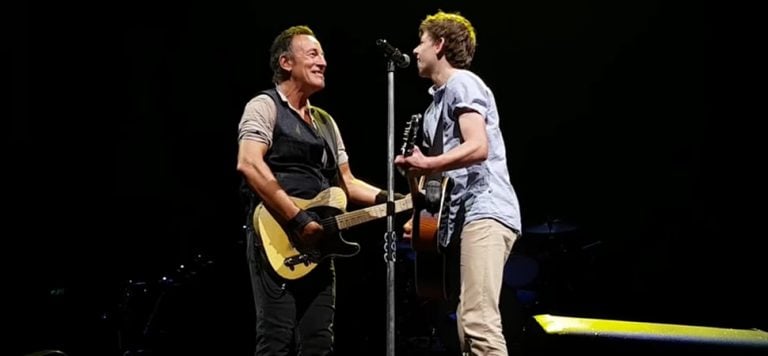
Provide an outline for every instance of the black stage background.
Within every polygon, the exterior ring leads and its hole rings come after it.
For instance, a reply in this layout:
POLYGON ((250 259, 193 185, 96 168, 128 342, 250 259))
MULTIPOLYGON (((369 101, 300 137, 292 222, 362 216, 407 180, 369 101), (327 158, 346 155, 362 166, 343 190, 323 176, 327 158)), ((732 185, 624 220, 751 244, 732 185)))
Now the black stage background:
MULTIPOLYGON (((4 328, 12 356, 50 347, 71 353, 108 355, 141 348, 155 352, 247 355, 250 348, 253 316, 241 228, 244 218, 237 191, 236 132, 243 106, 257 91, 269 87, 268 46, 280 29, 302 23, 314 28, 328 57, 327 87, 311 100, 334 115, 342 131, 356 176, 386 187, 386 71, 374 40, 384 38, 408 53, 416 45, 418 22, 438 9, 461 12, 475 24, 479 43, 473 68, 495 92, 501 115, 512 181, 520 197, 526 229, 555 219, 573 229, 556 235, 527 234, 520 244, 519 267, 538 268, 539 272, 511 272, 510 280, 535 278, 521 286, 506 284, 503 306, 511 345, 520 340, 520 324, 533 312, 741 328, 768 328, 766 309, 762 182, 756 175, 765 161, 759 147, 758 115, 750 112, 756 93, 745 90, 753 83, 748 36, 756 26, 700 2, 686 4, 662 1, 511 2, 503 9, 491 2, 390 1, 333 5, 304 2, 273 4, 240 1, 211 4, 174 3, 160 4, 125 3, 121 6, 17 4, 6 14, 11 57, 12 118, 4 123, 5 230, 4 328)), ((381 243, 386 227, 383 220, 357 227, 344 235, 363 244, 361 255, 339 261, 337 339, 339 355, 385 353, 385 268, 381 243)), ((398 262, 398 351, 414 353, 430 340, 427 310, 408 288, 412 271, 405 253, 398 262)), ((414 65, 395 72, 396 146, 408 116, 426 108, 428 82, 417 77, 414 65)), ((397 177, 397 191, 406 192, 405 182, 397 177)))

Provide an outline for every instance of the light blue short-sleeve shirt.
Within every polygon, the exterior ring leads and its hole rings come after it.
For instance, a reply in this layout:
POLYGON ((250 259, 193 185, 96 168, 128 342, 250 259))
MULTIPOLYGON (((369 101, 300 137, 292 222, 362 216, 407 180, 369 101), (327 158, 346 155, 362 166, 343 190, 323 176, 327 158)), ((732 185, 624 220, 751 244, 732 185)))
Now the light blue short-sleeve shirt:
POLYGON ((499 127, 499 117, 493 93, 478 76, 470 71, 458 69, 454 73, 444 85, 438 88, 432 87, 428 90, 434 99, 425 112, 423 124, 425 143, 433 142, 439 118, 443 116, 443 153, 457 147, 462 141, 457 114, 468 110, 477 112, 484 117, 489 145, 488 157, 485 161, 466 167, 443 172, 445 176, 452 178, 454 183, 450 198, 450 221, 459 224, 448 224, 446 233, 442 234, 441 243, 446 247, 456 230, 456 226, 463 226, 473 221, 488 218, 494 219, 518 233, 522 231, 519 205, 516 193, 511 183, 507 164, 505 143, 499 127))

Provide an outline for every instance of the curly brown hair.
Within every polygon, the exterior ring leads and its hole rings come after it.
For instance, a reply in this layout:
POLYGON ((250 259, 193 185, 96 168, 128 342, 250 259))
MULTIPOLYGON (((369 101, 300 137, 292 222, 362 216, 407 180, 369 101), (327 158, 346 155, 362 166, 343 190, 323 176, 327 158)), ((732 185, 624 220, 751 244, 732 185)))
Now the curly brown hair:
POLYGON ((420 38, 425 32, 429 33, 432 40, 436 41, 441 38, 445 38, 443 50, 441 54, 445 56, 448 62, 455 68, 466 69, 470 67, 475 52, 476 44, 476 34, 473 26, 468 20, 457 12, 453 13, 446 13, 441 10, 432 15, 428 15, 421 23, 419 29, 420 38))
POLYGON ((274 40, 270 49, 270 66, 273 72, 273 83, 278 84, 289 78, 289 73, 281 68, 279 61, 281 56, 291 54, 291 45, 294 37, 300 35, 309 35, 315 37, 314 33, 308 26, 303 25, 293 26, 281 32, 274 40))

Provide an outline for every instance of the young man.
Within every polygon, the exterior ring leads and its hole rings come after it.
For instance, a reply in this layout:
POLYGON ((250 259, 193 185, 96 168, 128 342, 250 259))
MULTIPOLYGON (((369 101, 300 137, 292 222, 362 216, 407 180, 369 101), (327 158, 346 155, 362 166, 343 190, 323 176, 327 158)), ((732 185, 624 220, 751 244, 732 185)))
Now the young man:
MULTIPOLYGON (((470 22, 460 14, 440 12, 425 17, 419 28, 420 43, 413 51, 417 63, 419 75, 432 81, 429 92, 433 100, 424 113, 423 128, 424 145, 431 151, 426 154, 416 147, 411 155, 396 157, 395 164, 417 175, 443 174, 454 181, 453 189, 448 193, 450 206, 447 229, 440 232, 440 243, 446 247, 452 239, 460 239, 460 284, 457 318, 459 340, 463 351, 473 355, 507 355, 499 307, 504 265, 521 230, 521 221, 518 200, 508 172, 504 139, 499 128, 499 115, 493 94, 480 77, 468 70, 476 49, 476 33, 470 22), (443 147, 434 152, 435 145, 443 147)), ((404 227, 406 238, 410 235, 413 227, 409 221, 404 227)))

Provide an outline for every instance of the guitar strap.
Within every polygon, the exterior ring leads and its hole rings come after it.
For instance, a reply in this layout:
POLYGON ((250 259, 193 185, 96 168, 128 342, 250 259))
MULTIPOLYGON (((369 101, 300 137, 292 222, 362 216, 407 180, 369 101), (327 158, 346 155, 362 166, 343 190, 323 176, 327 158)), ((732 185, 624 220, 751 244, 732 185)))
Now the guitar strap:
MULTIPOLYGON (((442 172, 435 172, 425 178, 425 192, 426 210, 433 214, 437 213, 441 202, 441 192, 442 172)), ((435 156, 443 153, 443 116, 442 113, 439 117, 437 125, 433 137, 433 141, 427 154, 429 156, 435 156)))
POLYGON ((326 143, 326 152, 334 157, 337 169, 336 180, 331 182, 332 185, 338 186, 341 173, 338 167, 338 150, 336 133, 332 126, 329 115, 321 109, 311 106, 311 115, 314 119, 319 133, 326 143))
MULTIPOLYGON (((429 156, 433 156, 438 155, 443 153, 443 129, 444 131, 443 116, 445 116, 441 114, 438 120, 433 138, 433 141, 429 150, 428 153, 429 156)), ((436 174, 440 175, 439 173, 436 174)))
POLYGON ((333 129, 328 121, 330 120, 325 113, 315 107, 311 107, 311 115, 315 120, 318 130, 320 134, 324 139, 334 155, 335 157, 338 150, 336 137, 333 129))

